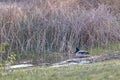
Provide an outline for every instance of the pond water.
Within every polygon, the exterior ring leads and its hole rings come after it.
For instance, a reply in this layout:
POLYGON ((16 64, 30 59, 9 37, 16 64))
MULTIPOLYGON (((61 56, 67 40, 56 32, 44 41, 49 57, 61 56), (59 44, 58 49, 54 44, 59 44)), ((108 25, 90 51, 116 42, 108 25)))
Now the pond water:
POLYGON ((10 66, 11 69, 22 68, 28 67, 32 67, 34 65, 30 64, 17 64, 19 65, 14 65, 10 66))
MULTIPOLYGON (((86 59, 82 59, 78 58, 79 59, 70 59, 56 63, 49 65, 50 67, 54 67, 67 66, 77 64, 89 64, 90 62, 90 61, 86 59)), ((11 69, 24 68, 29 67, 33 67, 35 65, 31 64, 19 64, 17 65, 11 65, 10 68, 11 69)), ((40 66, 46 66, 44 65, 40 64, 42 65, 40 66)))

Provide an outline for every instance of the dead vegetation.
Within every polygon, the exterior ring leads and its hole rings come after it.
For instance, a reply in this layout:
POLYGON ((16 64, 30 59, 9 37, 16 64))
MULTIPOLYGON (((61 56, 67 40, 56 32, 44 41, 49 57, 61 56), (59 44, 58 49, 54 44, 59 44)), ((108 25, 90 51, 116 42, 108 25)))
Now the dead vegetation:
POLYGON ((3 21, 4 24, 9 23, 13 23, 20 22, 20 19, 21 21, 23 17, 24 18, 26 16, 22 10, 21 7, 17 6, 17 4, 4 4, 0 6, 0 11, 1 11, 0 15, 1 21, 3 21))
POLYGON ((120 22, 119 4, 119 0, 114 1, 90 0, 85 1, 83 0, 60 0, 62 1, 56 0, 31 0, 21 1, 19 0, 12 4, 7 3, 4 5, 0 5, 0 11, 1 9, 0 18, 0 29, 1 27, 0 36, 0 43, 7 41, 10 43, 9 50, 13 50, 17 53, 25 54, 25 55, 33 53, 37 53, 49 51, 66 52, 70 54, 76 46, 87 48, 91 46, 101 46, 106 45, 110 43, 119 42, 120 40, 120 26, 119 22, 120 22))

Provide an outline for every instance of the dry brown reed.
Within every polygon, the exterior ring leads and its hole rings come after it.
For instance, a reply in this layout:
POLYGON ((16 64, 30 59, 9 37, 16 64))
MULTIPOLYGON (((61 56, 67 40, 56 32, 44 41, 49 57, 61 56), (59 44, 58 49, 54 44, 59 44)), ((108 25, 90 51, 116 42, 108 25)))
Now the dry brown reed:
POLYGON ((28 4, 17 3, 9 5, 9 4, 4 5, 0 5, 0 29, 1 27, 0 36, 1 36, 0 43, 7 41, 11 44, 9 50, 14 50, 18 52, 25 53, 34 52, 38 53, 46 51, 68 52, 69 52, 70 54, 75 47, 80 47, 87 48, 91 46, 101 46, 106 45, 112 42, 116 42, 120 41, 120 26, 119 21, 120 23, 120 17, 115 17, 119 14, 119 10, 115 11, 111 9, 113 9, 112 5, 105 4, 98 2, 94 3, 94 4, 88 1, 86 2, 83 0, 79 1, 79 0, 50 0, 33 0, 35 1, 30 0, 33 1, 28 4), (81 3, 83 1, 84 5, 83 7, 81 3), (87 4, 89 5, 87 7, 86 3, 87 4), (113 13, 116 12, 116 14, 113 13))

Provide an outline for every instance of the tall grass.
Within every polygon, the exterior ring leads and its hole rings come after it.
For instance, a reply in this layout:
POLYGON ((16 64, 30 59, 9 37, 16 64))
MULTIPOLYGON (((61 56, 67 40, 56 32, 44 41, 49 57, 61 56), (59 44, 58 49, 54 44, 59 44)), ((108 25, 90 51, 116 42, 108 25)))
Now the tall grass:
POLYGON ((120 27, 119 20, 120 18, 116 16, 113 12, 114 12, 114 10, 110 11, 112 6, 105 4, 99 4, 98 7, 93 7, 89 9, 85 6, 86 7, 80 7, 82 6, 74 1, 78 2, 77 0, 65 1, 60 1, 54 0, 56 1, 42 0, 36 0, 32 2, 32 0, 29 4, 23 3, 25 4, 18 3, 10 4, 12 3, 5 4, 0 6, 1 13, 0 14, 0 29, 1 27, 0 36, 0 43, 5 42, 3 41, 8 41, 10 45, 9 47, 9 51, 13 50, 17 53, 22 53, 27 55, 33 52, 37 53, 49 51, 62 52, 67 52, 71 54, 74 48, 77 47, 88 48, 91 46, 102 46, 107 45, 110 43, 119 42, 120 38, 120 27))

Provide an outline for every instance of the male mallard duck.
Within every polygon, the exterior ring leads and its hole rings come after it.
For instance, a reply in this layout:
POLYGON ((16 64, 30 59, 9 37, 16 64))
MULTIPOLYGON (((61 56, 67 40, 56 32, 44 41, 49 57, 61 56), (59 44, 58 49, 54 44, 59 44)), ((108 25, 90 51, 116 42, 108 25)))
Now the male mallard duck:
POLYGON ((89 57, 89 52, 84 50, 80 50, 79 48, 76 48, 76 52, 75 50, 76 57, 80 58, 84 58, 89 57))

